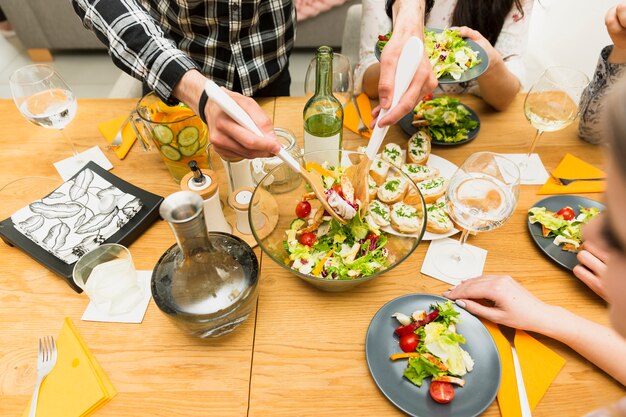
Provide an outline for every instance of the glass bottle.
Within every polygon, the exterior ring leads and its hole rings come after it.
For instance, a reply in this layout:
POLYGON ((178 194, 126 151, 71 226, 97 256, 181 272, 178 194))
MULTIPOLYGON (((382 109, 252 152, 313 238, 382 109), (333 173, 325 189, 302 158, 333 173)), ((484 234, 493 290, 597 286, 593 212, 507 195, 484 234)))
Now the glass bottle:
POLYGON ((340 154, 336 151, 342 148, 343 128, 343 109, 341 103, 334 96, 332 92, 332 85, 333 71, 332 67, 333 59, 333 51, 331 47, 322 46, 317 49, 316 56, 316 80, 315 93, 308 101, 303 109, 304 127, 304 147, 305 153, 317 151, 329 151, 322 153, 318 153, 314 160, 320 164, 326 161, 333 165, 338 165, 340 154))
POLYGON ((246 319, 256 304, 258 276, 258 262, 256 256, 248 244, 235 236, 219 232, 207 232, 204 218, 202 198, 192 191, 181 191, 168 196, 161 205, 159 215, 169 223, 178 243, 168 249, 161 257, 153 270, 151 288, 154 300, 158 307, 186 332, 200 338, 217 337, 230 332, 246 319))

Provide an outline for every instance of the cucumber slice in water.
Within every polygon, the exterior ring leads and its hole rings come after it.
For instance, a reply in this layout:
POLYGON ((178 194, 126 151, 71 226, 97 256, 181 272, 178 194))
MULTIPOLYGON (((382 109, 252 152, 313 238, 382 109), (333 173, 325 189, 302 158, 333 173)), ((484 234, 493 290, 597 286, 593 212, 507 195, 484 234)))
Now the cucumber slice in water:
POLYGON ((195 154, 198 150, 199 148, 199 144, 197 141, 190 144, 192 145, 186 146, 181 146, 179 147, 179 151, 185 156, 191 156, 195 154))
POLYGON ((180 146, 189 146, 198 141, 199 135, 199 131, 196 127, 192 126, 187 126, 180 130, 177 136, 177 141, 180 146))
POLYGON ((166 157, 171 160, 177 161, 181 159, 182 157, 181 153, 176 149, 169 145, 164 145, 160 147, 160 149, 161 153, 166 157))
POLYGON ((154 134, 160 143, 166 145, 172 142, 174 138, 174 135, 172 131, 169 127, 161 125, 156 125, 153 129, 154 134))

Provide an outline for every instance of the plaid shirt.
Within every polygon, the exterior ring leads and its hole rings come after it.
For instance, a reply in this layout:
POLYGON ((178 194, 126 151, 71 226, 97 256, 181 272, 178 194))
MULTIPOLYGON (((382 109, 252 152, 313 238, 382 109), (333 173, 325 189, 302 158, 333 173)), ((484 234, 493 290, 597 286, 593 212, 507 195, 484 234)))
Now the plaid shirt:
POLYGON ((73 6, 86 27, 94 32, 102 42, 106 44, 115 64, 126 72, 143 81, 163 99, 170 100, 172 91, 184 73, 192 69, 197 69, 220 85, 232 90, 236 72, 239 78, 243 94, 250 96, 273 81, 287 65, 295 34, 295 8, 291 0, 72 0, 73 6))

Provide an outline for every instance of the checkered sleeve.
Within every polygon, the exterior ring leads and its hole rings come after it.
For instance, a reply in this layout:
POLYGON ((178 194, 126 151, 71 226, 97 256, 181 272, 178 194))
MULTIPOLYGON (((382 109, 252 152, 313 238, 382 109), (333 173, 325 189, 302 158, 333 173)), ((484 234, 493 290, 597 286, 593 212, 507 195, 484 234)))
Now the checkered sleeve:
POLYGON ((192 69, 197 69, 198 65, 186 54, 178 48, 175 42, 167 37, 157 22, 151 17, 149 13, 134 0, 72 0, 73 7, 81 19, 85 27, 93 31, 96 35, 107 47, 115 65, 134 77, 143 81, 164 100, 169 101, 174 87, 182 77, 184 73, 192 69))

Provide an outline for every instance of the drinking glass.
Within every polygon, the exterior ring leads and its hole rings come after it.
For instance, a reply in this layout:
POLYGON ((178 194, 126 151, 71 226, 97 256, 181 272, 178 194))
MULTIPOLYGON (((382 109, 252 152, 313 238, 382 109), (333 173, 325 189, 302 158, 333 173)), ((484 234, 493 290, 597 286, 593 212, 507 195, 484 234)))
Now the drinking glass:
MULTIPOLYGON (((333 82, 332 91, 334 95, 344 107, 351 101, 353 90, 353 85, 352 66, 347 56, 335 53, 333 55, 333 82)), ((306 73, 304 85, 305 85, 305 95, 308 99, 315 93, 316 71, 316 61, 314 57, 311 60, 306 73)))
POLYGON ((446 207, 451 219, 463 229, 459 242, 443 243, 432 248, 436 267, 442 273, 450 278, 461 279, 469 278, 478 265, 478 260, 471 251, 464 246, 470 232, 474 233, 491 230, 500 227, 512 214, 515 210, 519 194, 520 172, 517 164, 501 155, 488 152, 479 152, 471 155, 457 170, 450 180, 445 196, 446 207))
POLYGON ((82 256, 76 263, 73 270, 73 280, 79 288, 83 289, 90 299, 97 307, 102 312, 113 315, 123 314, 132 310, 141 301, 143 294, 138 282, 135 268, 129 250, 124 246, 117 244, 103 244, 82 256))
MULTIPOLYGON (((63 133, 63 129, 73 120, 77 111, 77 103, 74 95, 70 88, 60 75, 50 65, 34 64, 17 69, 11 76, 9 82, 14 101, 21 114, 29 121, 45 128, 58 130, 71 148, 75 158, 79 156, 72 141, 63 133)), ((81 162, 78 157, 75 162, 81 162)))
POLYGON ((524 112, 531 125, 537 129, 536 133, 530 144, 527 154, 520 164, 523 178, 532 153, 541 135, 545 132, 558 131, 570 125, 578 115, 578 103, 584 89, 589 82, 588 77, 580 71, 565 67, 549 67, 529 90, 524 103, 524 112))

